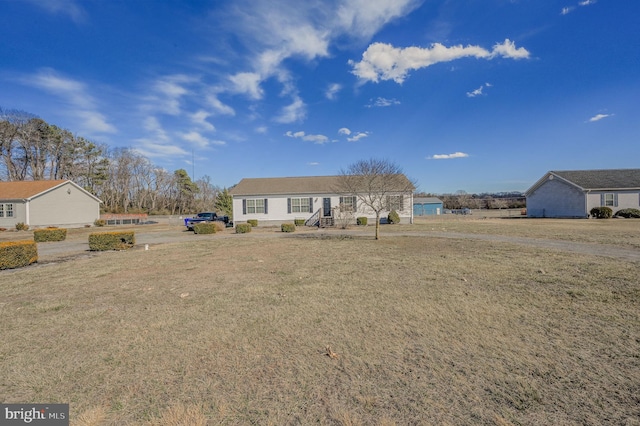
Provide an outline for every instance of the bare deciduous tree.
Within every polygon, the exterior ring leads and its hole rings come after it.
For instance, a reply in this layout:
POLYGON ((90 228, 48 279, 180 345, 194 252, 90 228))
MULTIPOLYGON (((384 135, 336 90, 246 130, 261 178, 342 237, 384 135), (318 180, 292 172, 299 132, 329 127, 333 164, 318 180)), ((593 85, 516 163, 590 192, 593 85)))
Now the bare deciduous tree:
POLYGON ((379 240, 380 220, 381 212, 389 210, 390 197, 401 196, 407 192, 412 193, 415 189, 415 182, 407 178, 400 167, 391 161, 382 159, 361 160, 352 164, 345 169, 340 170, 336 191, 341 194, 355 196, 360 204, 374 212, 376 216, 375 239, 379 240))

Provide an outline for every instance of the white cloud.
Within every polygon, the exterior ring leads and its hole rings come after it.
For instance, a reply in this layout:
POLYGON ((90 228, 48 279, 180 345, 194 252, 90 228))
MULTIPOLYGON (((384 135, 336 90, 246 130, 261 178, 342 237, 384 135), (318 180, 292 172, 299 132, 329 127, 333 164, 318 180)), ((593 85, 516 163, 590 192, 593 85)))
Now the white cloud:
POLYGON ((572 12, 575 8, 576 7, 563 7, 561 11, 561 15, 566 15, 572 12))
POLYGON ((434 43, 428 48, 412 47, 398 48, 386 43, 372 43, 363 54, 361 62, 348 61, 353 68, 351 72, 363 81, 379 82, 381 80, 392 80, 400 84, 404 81, 410 71, 428 67, 441 62, 447 62, 466 57, 472 57, 486 59, 492 59, 498 56, 505 58, 520 59, 529 57, 529 52, 523 48, 516 48, 514 43, 507 38, 503 43, 498 43, 493 46, 493 50, 489 51, 479 46, 464 46, 460 45, 447 47, 439 43, 434 43))
POLYGON ((52 14, 68 15, 75 23, 85 23, 87 19, 87 12, 74 0, 48 0, 44 1, 40 0, 27 0, 28 2, 41 8, 52 14))
POLYGON ((281 112, 275 119, 276 122, 283 123, 291 123, 303 120, 306 116, 306 106, 302 100, 296 96, 291 104, 283 108, 281 112))
POLYGON ((346 139, 350 142, 355 142, 360 140, 369 136, 369 132, 358 132, 354 134, 355 135, 346 139))
POLYGON ((206 100, 209 105, 214 108, 214 109, 218 114, 234 116, 236 111, 231 107, 223 103, 219 100, 215 94, 210 94, 206 96, 206 100))
POLYGON ((245 94, 254 100, 258 100, 263 97, 264 93, 260 85, 262 78, 259 74, 251 72, 242 72, 228 77, 231 84, 231 92, 236 93, 245 94))
POLYGON ((308 162, 310 163, 306 163, 310 166, 318 166, 321 164, 318 162, 308 162))
POLYGON ((469 156, 468 154, 461 152, 454 152, 456 153, 448 154, 438 154, 431 156, 427 157, 427 159, 431 160, 452 159, 461 158, 465 158, 469 156))
POLYGON ((179 136, 184 140, 190 143, 198 148, 207 148, 210 144, 209 140, 198 132, 194 131, 191 131, 186 133, 179 133, 179 136))
POLYGON ((474 97, 485 94, 483 92, 484 87, 491 87, 493 86, 489 83, 485 83, 485 84, 474 90, 470 92, 468 92, 465 94, 469 97, 474 97))
POLYGON ((27 76, 21 80, 23 84, 42 89, 56 96, 66 102, 69 107, 64 109, 72 116, 80 119, 79 128, 83 131, 90 133, 115 133, 117 130, 98 109, 94 98, 90 95, 86 85, 81 82, 62 76, 51 69, 46 68, 33 75, 27 76))
POLYGON ((331 100, 335 100, 337 97, 337 93, 342 89, 342 85, 341 85, 337 83, 332 83, 334 84, 330 84, 325 92, 325 95, 327 99, 331 100))
POLYGON ((170 158, 189 155, 191 154, 180 147, 171 144, 159 143, 154 140, 145 138, 136 140, 139 145, 133 149, 146 157, 153 158, 170 158))
POLYGON ((370 100, 369 104, 365 105, 367 108, 376 107, 386 107, 394 105, 399 105, 400 103, 401 102, 396 99, 389 99, 381 97, 376 98, 375 100, 371 99, 370 100))
POLYGON ((203 110, 200 110, 195 113, 191 114, 190 118, 192 122, 198 125, 204 129, 208 131, 215 131, 215 127, 206 120, 211 114, 203 110))
POLYGON ((299 131, 294 133, 290 131, 286 131, 285 135, 292 138, 299 138, 305 141, 309 141, 318 144, 323 144, 329 142, 329 138, 325 136, 320 134, 313 135, 315 134, 307 134, 303 131, 299 131))
POLYGON ((596 122, 609 117, 613 116, 613 114, 597 114, 589 119, 588 121, 591 122, 596 122))
POLYGON ((343 127, 338 130, 338 133, 344 135, 349 135, 351 134, 351 130, 343 127))
POLYGON ((268 132, 268 128, 265 126, 260 126, 256 128, 255 127, 255 132, 259 134, 266 134, 268 132))
POLYGON ((586 6, 594 4, 598 1, 595 0, 586 0, 578 2, 579 6, 586 6))

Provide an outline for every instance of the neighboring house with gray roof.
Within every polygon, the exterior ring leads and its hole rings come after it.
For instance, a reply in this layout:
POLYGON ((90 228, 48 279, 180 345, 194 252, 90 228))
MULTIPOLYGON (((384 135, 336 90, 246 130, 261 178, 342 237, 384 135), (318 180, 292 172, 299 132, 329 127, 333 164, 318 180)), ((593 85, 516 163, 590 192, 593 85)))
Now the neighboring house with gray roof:
MULTIPOLYGON (((229 191, 233 198, 233 217, 235 224, 256 218, 260 224, 271 224, 292 223, 296 219, 304 219, 307 225, 333 226, 341 208, 352 213, 354 222, 356 217, 363 216, 373 220, 376 214, 361 203, 356 196, 348 194, 340 194, 338 190, 340 176, 312 176, 306 177, 259 178, 245 178, 229 191)), ((413 223, 413 195, 412 191, 387 194, 387 210, 396 209, 403 223, 413 223)), ((389 211, 384 211, 381 215, 385 219, 389 211)))
POLYGON ((0 182, 0 228, 13 228, 18 223, 23 223, 31 227, 59 226, 76 227, 93 224, 100 216, 100 206, 102 201, 70 180, 47 180, 45 181, 22 181, 0 182))
POLYGON ((614 169, 606 170, 549 171, 529 189, 525 192, 527 203, 527 217, 570 218, 588 218, 591 208, 605 206, 610 207, 614 213, 619 210, 627 208, 640 208, 640 169, 614 169))

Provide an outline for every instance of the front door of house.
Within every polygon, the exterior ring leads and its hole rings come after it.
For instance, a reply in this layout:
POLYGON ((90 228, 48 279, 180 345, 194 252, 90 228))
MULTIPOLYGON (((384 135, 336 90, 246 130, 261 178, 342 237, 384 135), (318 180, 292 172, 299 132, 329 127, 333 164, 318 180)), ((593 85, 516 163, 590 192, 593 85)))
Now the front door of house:
POLYGON ((326 216, 331 216, 331 198, 323 198, 323 216, 328 217, 326 216))

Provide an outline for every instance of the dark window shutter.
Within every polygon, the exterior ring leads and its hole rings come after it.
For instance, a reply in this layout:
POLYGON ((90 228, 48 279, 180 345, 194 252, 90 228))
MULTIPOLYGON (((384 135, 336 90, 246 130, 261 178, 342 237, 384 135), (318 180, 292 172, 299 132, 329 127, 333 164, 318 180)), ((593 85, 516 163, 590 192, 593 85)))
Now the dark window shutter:
POLYGON ((404 211, 404 196, 402 195, 400 195, 399 200, 399 211, 404 211))
POLYGON ((618 205, 618 195, 616 192, 614 195, 614 206, 617 207, 618 205))
POLYGON ((268 199, 265 198, 264 201, 264 213, 267 214, 268 214, 268 199))
POLYGON ((352 198, 353 212, 357 212, 357 199, 354 195, 352 198))
POLYGON ((603 194, 605 193, 601 194, 601 206, 605 206, 605 194, 603 194))
POLYGON ((287 198, 287 212, 290 213, 291 213, 291 198, 287 198))
POLYGON ((313 211, 313 199, 311 196, 309 199, 309 212, 312 213, 313 211))
POLYGON ((341 196, 339 199, 339 205, 342 205, 344 202, 344 198, 341 196))
POLYGON ((243 199, 242 201, 242 205, 243 215, 246 215, 246 199, 243 199))

